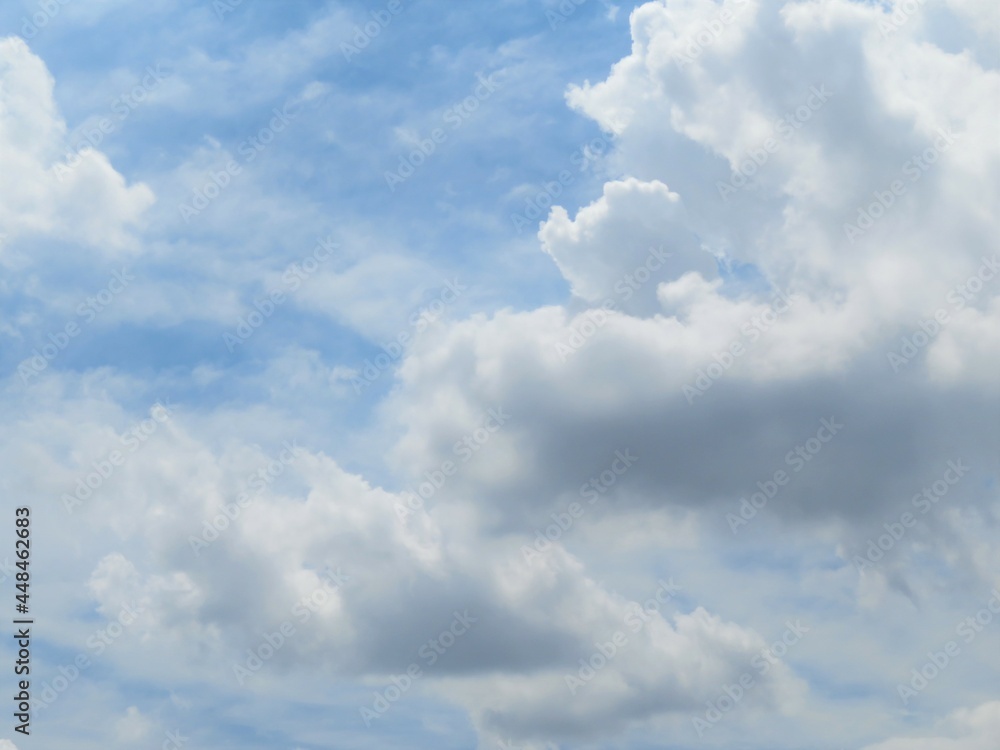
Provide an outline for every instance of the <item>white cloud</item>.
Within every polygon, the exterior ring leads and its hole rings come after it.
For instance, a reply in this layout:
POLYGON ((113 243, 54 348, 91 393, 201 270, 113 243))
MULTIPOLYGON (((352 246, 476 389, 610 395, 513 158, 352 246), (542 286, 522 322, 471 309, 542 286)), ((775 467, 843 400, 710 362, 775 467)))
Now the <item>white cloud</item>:
POLYGON ((1000 735, 1000 702, 983 703, 976 708, 956 710, 943 724, 942 729, 945 733, 934 737, 918 736, 898 737, 867 746, 863 750, 993 750, 1000 735))
POLYGON ((129 706, 124 715, 114 723, 118 741, 124 743, 137 743, 147 739, 153 724, 136 706, 129 706))
MULTIPOLYGON (((610 181, 579 210, 555 207, 539 232, 540 244, 573 290, 566 304, 443 319, 415 341, 368 435, 331 428, 357 362, 338 362, 293 342, 269 353, 255 376, 233 375, 215 361, 143 382, 108 369, 42 374, 25 389, 0 392, 0 406, 15 428, 0 435, 0 471, 12 495, 33 503, 62 572, 37 579, 58 653, 75 650, 118 618, 124 627, 100 659, 125 684, 192 684, 233 701, 247 724, 270 730, 263 702, 307 703, 347 685, 365 700, 415 661, 427 669, 414 691, 466 709, 485 747, 510 738, 529 743, 619 741, 630 734, 694 738, 691 721, 751 669, 756 687, 708 738, 722 748, 752 736, 768 747, 800 746, 820 735, 867 750, 990 750, 1000 716, 996 702, 957 712, 939 727, 925 727, 932 717, 986 699, 983 675, 997 665, 996 637, 988 633, 923 695, 919 717, 901 717, 893 686, 933 639, 947 636, 1000 571, 989 535, 996 518, 995 372, 1000 346, 996 286, 957 309, 948 294, 978 269, 998 236, 995 106, 1000 79, 977 55, 928 43, 910 25, 886 41, 878 32, 883 10, 855 2, 647 2, 631 15, 632 50, 603 81, 570 89, 569 104, 616 136, 610 181), (60 502, 149 413, 136 403, 159 389, 221 387, 227 378, 259 392, 214 407, 193 397, 70 515, 60 502), (851 560, 957 458, 973 468, 872 570, 860 575, 851 560), (899 373, 885 356, 941 306, 952 316, 899 373), (665 569, 675 575, 683 593, 631 631, 632 601, 648 597, 665 569), (533 561, 523 553, 599 480, 604 492, 533 561), (458 610, 477 621, 432 668, 419 654, 458 610), (287 621, 295 627, 243 689, 232 670, 287 621), (592 681, 572 692, 565 679, 620 630, 627 639, 592 681), (777 481, 778 471, 791 477, 737 535, 728 520, 748 495, 777 481), (764 673, 752 665, 800 615, 811 629, 764 673), (907 180, 878 220, 853 239, 844 232, 896 179, 907 180), (259 477, 294 435, 304 448, 266 483, 259 477), (401 515, 405 487, 435 484, 423 507, 401 515), (339 569, 351 580, 334 591, 324 589, 321 575, 339 569), (495 433, 483 427, 491 408, 510 415, 495 433), (626 471, 608 469, 619 451, 636 452, 626 471), (842 425, 830 441, 815 438, 825 419, 842 425), (907 174, 929 148, 935 163, 907 174), (302 602, 327 591, 303 620, 302 602), (482 431, 467 460, 459 446, 482 431), (940 127, 958 136, 935 147, 940 127)), ((45 67, 19 40, 0 41, 0 156, 10 153, 17 179, 0 177, 0 218, 15 237, 83 237, 89 244, 126 249, 152 193, 126 184, 101 154, 90 154, 64 184, 50 174, 64 134, 45 67)), ((270 221, 294 223, 293 197, 273 198, 250 179, 214 204, 203 226, 241 239, 229 253, 157 243, 148 248, 161 263, 189 262, 195 279, 162 281, 145 294, 134 315, 175 323, 240 313, 235 285, 276 281, 279 270, 242 215, 268 207, 270 221)), ((390 337, 419 300, 412 282, 438 283, 429 266, 375 241, 373 229, 344 266, 321 270, 296 304, 346 322, 368 337, 390 337)), ((307 29, 251 49, 247 68, 272 88, 326 56, 338 15, 332 10, 307 29)), ((160 716, 86 675, 71 690, 115 719, 87 741, 127 744, 148 736, 160 716)), ((224 153, 214 144, 168 178, 182 194, 224 153)), ((311 82, 305 100, 325 90, 311 82)))
POLYGON ((656 310, 656 282, 649 283, 650 279, 667 281, 685 271, 697 271, 709 278, 716 276, 713 258, 701 249, 697 239, 682 219, 683 211, 679 197, 660 181, 645 183, 633 179, 607 183, 601 198, 579 211, 572 221, 563 207, 555 207, 539 233, 542 247, 555 261, 577 295, 589 302, 599 304, 607 300, 613 300, 618 308, 647 314, 656 310))
POLYGON ((67 130, 53 99, 53 80, 42 61, 18 38, 8 37, 0 40, 0 154, 5 165, 0 181, 0 225, 12 241, 22 237, 48 236, 89 246, 99 254, 113 254, 135 249, 132 229, 140 223, 143 212, 155 201, 152 191, 142 183, 129 186, 104 155, 92 149, 84 152, 75 168, 69 169, 62 162, 70 145, 63 142, 67 130))

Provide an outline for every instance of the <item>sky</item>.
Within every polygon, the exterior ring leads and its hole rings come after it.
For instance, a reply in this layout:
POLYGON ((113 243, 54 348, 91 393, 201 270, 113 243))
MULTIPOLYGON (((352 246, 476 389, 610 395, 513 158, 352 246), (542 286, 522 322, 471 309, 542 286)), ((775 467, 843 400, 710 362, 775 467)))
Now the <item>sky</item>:
POLYGON ((16 0, 0 7, 0 482, 9 532, 0 555, 4 614, 31 618, 29 673, 15 676, 18 625, 0 643, 9 695, 0 750, 216 750, 996 750, 1000 727, 1000 367, 1000 11, 993 0, 478 0, 298 0, 16 0), (18 681, 27 677, 30 712, 18 719, 18 681))

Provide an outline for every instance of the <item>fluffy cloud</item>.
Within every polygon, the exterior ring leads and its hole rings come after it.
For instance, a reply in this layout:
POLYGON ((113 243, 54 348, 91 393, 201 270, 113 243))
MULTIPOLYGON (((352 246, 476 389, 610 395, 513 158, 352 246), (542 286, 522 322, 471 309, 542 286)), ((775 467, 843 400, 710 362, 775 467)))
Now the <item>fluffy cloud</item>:
MULTIPOLYGON (((269 692, 300 671, 346 679, 386 682, 415 662, 428 672, 425 683, 468 705, 485 730, 518 737, 606 734, 657 714, 690 710, 734 682, 766 644, 760 635, 697 607, 685 614, 674 609, 674 584, 658 583, 639 604, 605 589, 587 573, 581 561, 558 548, 533 560, 509 540, 478 539, 472 530, 451 522, 441 524, 433 508, 404 511, 408 498, 373 487, 321 454, 287 449, 271 453, 237 443, 218 453, 196 436, 183 414, 138 420, 126 431, 127 415, 112 409, 98 415, 83 402, 67 400, 59 407, 66 417, 36 412, 20 424, 21 446, 4 446, 5 455, 31 456, 32 467, 47 467, 44 494, 83 500, 41 505, 39 520, 69 540, 85 528, 97 535, 111 512, 116 515, 108 541, 121 550, 93 561, 84 596, 73 596, 70 607, 90 601, 106 622, 121 624, 106 658, 138 680, 196 674, 217 685, 249 683, 269 692), (628 636, 592 684, 579 676, 579 658, 591 659, 595 633, 613 641, 616 631, 628 636), (286 622, 298 628, 259 675, 245 656, 286 622), (473 621, 453 648, 431 662, 422 647, 442 634, 457 611, 473 621), (63 418, 74 420, 70 467, 43 447, 63 418), (92 498, 85 486, 116 449, 127 458, 92 498), (330 570, 346 577, 333 591, 322 582, 330 570), (157 644, 157 657, 135 659, 150 643, 157 644), (140 446, 129 448, 135 435, 147 436, 140 446), (492 694, 487 712, 479 701, 492 694), (241 678, 235 665, 250 669, 241 678)), ((758 684, 754 704, 778 706, 805 686, 779 663, 758 684)), ((117 724, 119 735, 147 731, 147 723, 134 711, 117 724)), ((39 481, 9 465, 14 485, 27 489, 39 481)))
MULTIPOLYGON (((847 445, 833 445, 832 472, 849 460, 860 483, 847 496, 867 496, 856 510, 887 502, 941 449, 935 437, 946 423, 956 431, 955 451, 988 463, 975 410, 965 413, 959 402, 995 407, 994 389, 977 376, 999 353, 993 331, 998 260, 991 243, 998 221, 986 207, 997 195, 996 173, 982 168, 999 157, 990 114, 1000 79, 964 55, 945 52, 905 33, 888 44, 876 33, 882 10, 851 4, 653 2, 632 14, 633 49, 606 81, 571 90, 569 102, 617 133, 617 166, 636 177, 606 184, 603 196, 571 219, 557 206, 538 236, 586 307, 568 312, 553 308, 465 321, 436 339, 426 339, 404 366, 397 411, 421 440, 404 438, 399 453, 411 467, 440 464, 445 443, 432 435, 453 428, 457 414, 473 415, 498 402, 518 415, 516 464, 505 466, 512 492, 489 490, 509 511, 537 481, 552 487, 625 443, 657 446, 636 477, 655 473, 646 488, 663 502, 704 502, 754 484, 749 474, 725 489, 717 478, 737 475, 746 455, 757 473, 807 437, 821 416, 842 415, 855 430, 847 445), (637 295, 619 282, 659 240, 676 254, 637 295), (726 182, 756 157, 752 186, 721 197, 711 185, 726 182), (858 448, 880 443, 906 429, 911 450, 899 458, 858 448), (902 84, 900 56, 917 61, 929 85, 902 84), (859 211, 882 216, 855 238, 843 228, 858 221, 859 211), (774 45, 782 52, 780 86, 765 61, 774 45), (713 448, 697 461, 684 449, 704 440, 713 448), (699 245, 718 257, 725 277, 718 276, 699 245), (707 153, 715 155, 701 173, 687 168, 707 153), (961 393, 938 390, 962 382, 973 386, 961 393), (717 19, 718 35, 698 31, 717 19), (941 397, 954 405, 939 409, 929 403, 941 397), (755 435, 752 446, 734 436, 755 435)), ((851 515, 856 506, 826 480, 802 490, 811 508, 851 515)), ((797 516, 805 510, 798 502, 783 509, 797 516)))
MULTIPOLYGON (((739 503, 784 471, 791 480, 766 513, 806 535, 833 536, 846 563, 919 499, 959 455, 974 469, 948 496, 948 522, 899 542, 895 558, 856 582, 859 604, 884 607, 891 591, 919 604, 951 575, 966 582, 968 595, 993 583, 997 568, 964 553, 976 535, 960 515, 995 516, 995 438, 981 415, 1000 411, 992 374, 1000 353, 995 334, 998 259, 995 254, 998 145, 994 125, 1000 78, 973 56, 930 44, 918 23, 887 39, 878 32, 885 10, 853 3, 706 2, 646 3, 632 14, 633 49, 604 81, 570 89, 569 102, 616 136, 613 170, 624 175, 574 218, 555 207, 538 235, 577 298, 571 306, 472 318, 421 342, 400 370, 402 385, 390 406, 408 429, 394 455, 412 474, 448 459, 451 435, 474 429, 476 416, 498 403, 515 416, 494 443, 491 467, 458 476, 436 500, 453 508, 475 495, 477 523, 493 533, 545 525, 624 447, 636 447, 640 460, 611 489, 594 525, 620 514, 692 508, 704 533, 740 530, 739 503), (644 289, 626 298, 616 284, 658 243, 676 252, 644 289), (931 572, 920 561, 921 549, 949 561, 949 573, 931 572), (845 425, 831 441, 816 439, 824 419, 845 425), (886 586, 872 600, 873 580, 886 586)), ((593 550, 576 548, 585 563, 593 550)))
POLYGON ((41 60, 17 37, 0 38, 0 78, 3 82, 0 97, 0 155, 5 165, 0 181, 0 226, 10 238, 46 236, 91 246, 101 254, 112 254, 135 248, 131 229, 140 223, 143 212, 155 201, 151 189, 142 183, 129 186, 102 153, 90 147, 81 151, 73 167, 68 166, 65 122, 59 114, 53 95, 54 81, 41 60))
POLYGON ((685 225, 679 197, 660 181, 645 183, 630 179, 606 184, 602 198, 582 209, 572 221, 563 207, 556 207, 539 233, 543 248, 555 261, 576 295, 591 303, 613 300, 625 310, 648 314, 657 310, 655 283, 649 284, 651 278, 670 280, 685 272, 698 272, 703 277, 714 278, 716 271, 712 258, 700 248, 696 237, 685 225))
MULTIPOLYGON (((0 436, 0 469, 11 495, 32 503, 58 560, 38 561, 53 652, 42 659, 48 677, 79 650, 130 686, 192 685, 262 731, 263 706, 336 706, 338 722, 373 738, 407 708, 387 688, 458 708, 471 719, 481 748, 512 739, 530 748, 669 736, 729 748, 751 736, 765 747, 799 747, 819 736, 869 750, 987 750, 999 716, 985 676, 997 668, 996 635, 986 629, 903 715, 895 691, 929 646, 947 641, 998 580, 996 454, 998 332, 996 104, 1000 81, 988 58, 989 26, 968 33, 968 47, 956 46, 918 16, 885 32, 888 9, 858 3, 684 0, 643 4, 631 15, 632 50, 603 80, 570 88, 568 104, 615 136, 607 183, 580 208, 555 207, 540 228, 538 243, 567 283, 568 301, 441 321, 416 339, 368 431, 332 429, 343 394, 328 387, 349 370, 306 346, 271 349, 260 373, 237 380, 244 389, 211 406, 175 371, 144 381, 109 368, 44 373, 24 387, 12 375, 0 399, 12 429, 0 436), (151 407, 164 389, 190 394, 166 416, 151 407)), ((5 40, 0 146, 20 175, 0 184, 0 217, 16 236, 48 235, 124 249, 153 195, 143 185, 127 186, 102 155, 91 152, 63 184, 51 172, 64 133, 47 71, 19 40, 5 40)), ((373 336, 390 335, 409 302, 401 276, 430 278, 431 264, 399 261, 395 248, 319 274, 301 303, 373 336)), ((160 719, 124 689, 97 686, 88 672, 46 711, 65 718, 85 703, 116 719, 87 737, 88 747, 126 746, 152 734, 160 719)), ((236 270, 243 249, 195 270, 188 295, 209 277, 276 280, 274 269, 236 270)), ((221 203, 215 232, 247 211, 236 188, 221 203)), ((205 390, 222 381, 223 367, 202 363, 190 380, 205 390)), ((322 56, 330 19, 306 35, 308 60, 322 56)), ((957 1, 936 12, 981 19, 985 5, 957 1)), ((169 307, 162 282, 147 293, 148 304, 169 307)))

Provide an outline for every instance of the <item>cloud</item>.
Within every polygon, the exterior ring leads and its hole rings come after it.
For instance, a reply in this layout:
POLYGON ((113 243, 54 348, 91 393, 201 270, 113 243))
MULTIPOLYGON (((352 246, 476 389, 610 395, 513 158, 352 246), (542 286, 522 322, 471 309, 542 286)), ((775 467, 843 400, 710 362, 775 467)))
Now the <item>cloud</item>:
MULTIPOLYGON (((763 538, 788 528, 808 538, 835 540, 846 563, 930 486, 958 455, 977 468, 951 493, 933 534, 921 532, 901 542, 895 557, 851 585, 863 607, 880 607, 897 594, 921 607, 938 577, 918 561, 930 549, 972 590, 991 584, 994 568, 962 551, 975 535, 959 516, 993 514, 996 439, 980 416, 1000 409, 987 362, 997 359, 994 265, 997 219, 985 206, 997 197, 997 179, 982 168, 1000 157, 990 121, 1000 78, 973 58, 902 35, 887 43, 878 36, 881 9, 850 3, 648 3, 631 14, 632 50, 603 81, 569 89, 568 102, 616 137, 608 166, 623 177, 605 183, 603 195, 575 214, 555 206, 538 236, 575 295, 567 305, 471 317, 420 341, 403 365, 387 408, 407 429, 393 455, 409 476, 448 460, 452 436, 474 428, 476 416, 498 403, 515 416, 491 445, 490 464, 458 475, 435 498, 436 505, 474 520, 483 534, 516 534, 550 523, 622 447, 636 450, 640 458, 580 527, 598 529, 615 518, 691 511, 702 545, 739 530, 739 504, 783 471, 791 481, 754 521, 763 538), (660 243, 675 255, 627 298, 618 284, 660 243), (828 444, 816 439, 824 419, 844 425, 828 444)), ((563 543, 589 568, 599 556, 594 548, 572 539, 563 543)), ((503 732, 514 729, 486 712, 478 724, 503 732)))
POLYGON ((133 229, 139 225, 144 211, 155 201, 152 191, 142 183, 129 186, 101 152, 89 148, 79 155, 79 163, 72 170, 62 163, 67 151, 65 122, 59 114, 53 96, 54 82, 41 59, 32 53, 25 42, 15 37, 0 38, 0 156, 6 165, 0 178, 0 224, 10 239, 48 237, 85 245, 101 256, 135 250, 133 229))
POLYGON ((607 183, 602 197, 578 212, 575 220, 571 220, 563 207, 556 207, 538 233, 543 249, 553 258, 576 295, 591 303, 600 303, 610 299, 623 310, 649 313, 657 311, 656 283, 648 283, 654 276, 665 283, 685 272, 698 272, 705 278, 715 278, 716 271, 713 259, 700 249, 696 236, 684 224, 679 196, 658 180, 646 183, 633 179, 607 183))
MULTIPOLYGON (((959 46, 915 18, 884 36, 887 9, 847 1, 674 0, 641 4, 630 16, 631 50, 600 80, 570 87, 566 101, 614 139, 599 172, 610 176, 580 203, 554 207, 538 231, 538 257, 562 277, 539 303, 516 297, 465 315, 483 298, 471 293, 401 352, 388 395, 374 406, 350 400, 349 382, 365 364, 356 341, 332 338, 331 317, 379 343, 407 325, 445 264, 380 238, 389 213, 344 229, 347 265, 333 258, 238 362, 195 351, 181 366, 137 365, 131 375, 105 361, 48 368, 26 385, 10 372, 0 402, 11 428, 0 433, 0 472, 9 495, 31 504, 60 574, 37 577, 53 628, 38 663, 48 681, 80 653, 94 662, 45 711, 65 719, 96 708, 114 721, 88 730, 87 747, 128 746, 158 729, 169 703, 198 728, 205 746, 221 746, 216 711, 200 719, 189 706, 226 707, 226 722, 302 746, 331 740, 301 713, 332 715, 354 743, 391 747, 391 733, 419 710, 423 728, 468 720, 482 748, 511 739, 527 745, 704 739, 713 746, 800 747, 820 736, 866 750, 987 750, 1000 715, 990 697, 996 636, 987 631, 922 694, 911 715, 900 712, 894 687, 932 643, 944 642, 997 580, 996 429, 998 332, 995 103, 1000 85, 980 29, 959 46), (177 400, 164 420, 152 408, 165 392, 177 400)), ((0 156, 10 153, 12 172, 0 177, 0 219, 15 242, 77 242, 101 258, 142 250, 152 273, 130 315, 150 350, 162 346, 154 326, 237 319, 259 287, 279 286, 287 262, 301 262, 320 239, 308 233, 337 195, 291 192, 264 170, 233 184, 191 235, 143 234, 151 189, 126 182, 104 155, 91 151, 62 183, 53 172, 66 136, 46 67, 19 39, 0 41, 0 156)), ((273 91, 293 80, 306 101, 336 87, 313 78, 344 23, 335 7, 303 30, 251 45, 245 72, 273 91)), ((181 196, 232 153, 213 145, 153 181, 181 196)), ((274 162, 318 181, 319 168, 290 149, 274 162)), ((935 12, 978 18, 984 7, 967 1, 935 12)), ((205 97, 211 111, 237 107, 231 96, 205 97)), ((448 240, 464 255, 476 241, 457 234, 448 240)))
POLYGON ((949 736, 923 737, 915 736, 895 738, 864 747, 864 750, 988 750, 995 746, 997 737, 1000 732, 1000 702, 989 702, 970 709, 959 709, 949 716, 942 727, 949 736))

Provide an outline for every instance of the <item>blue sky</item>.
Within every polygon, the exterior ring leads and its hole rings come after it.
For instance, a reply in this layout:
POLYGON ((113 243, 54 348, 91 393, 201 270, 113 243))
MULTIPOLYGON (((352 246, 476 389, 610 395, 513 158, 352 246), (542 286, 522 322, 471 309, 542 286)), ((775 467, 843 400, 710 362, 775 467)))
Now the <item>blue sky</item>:
MULTIPOLYGON (((73 145, 88 143, 87 132, 108 115, 116 127, 97 144, 128 182, 167 180, 183 163, 225 164, 224 152, 236 157, 247 193, 224 210, 214 206, 189 222, 178 221, 174 207, 191 194, 180 185, 158 202, 153 238, 161 252, 130 264, 131 273, 184 283, 202 269, 174 263, 177 254, 210 255, 277 270, 305 255, 317 238, 366 234, 366 246, 344 247, 346 258, 356 258, 380 246, 405 254, 411 272, 399 280, 406 298, 391 301, 382 330, 391 337, 451 277, 474 289, 459 309, 491 311, 506 306, 522 309, 566 298, 566 284, 537 248, 532 229, 517 231, 509 216, 565 169, 573 174, 562 199, 582 202, 600 187, 599 163, 580 158, 588 143, 606 149, 600 128, 570 111, 563 98, 567 84, 597 76, 628 49, 627 8, 614 12, 596 2, 580 5, 553 30, 545 12, 560 12, 532 3, 501 3, 490 9, 487 28, 477 7, 408 6, 349 63, 339 47, 353 38, 353 24, 371 21, 363 3, 281 5, 245 3, 223 13, 205 2, 118 8, 95 19, 68 19, 72 6, 57 15, 29 41, 57 82, 55 95, 73 145), (238 148, 270 121, 273 110, 309 84, 322 92, 249 164, 238 148), (440 125, 450 136, 409 181, 390 193, 385 177, 410 150, 402 131, 423 138, 440 125), (506 83, 456 126, 443 119, 477 87, 477 77, 507 67, 506 83), (163 66, 164 76, 145 101, 128 94, 150 66, 163 66), (298 41, 327 17, 343 22, 303 54, 298 41), (113 103, 123 96, 129 113, 122 121, 113 103), (197 76, 204 90, 183 79, 197 76)), ((253 372, 269 350, 291 339, 318 352, 330 363, 350 367, 379 352, 377 336, 288 305, 251 342, 232 353, 218 346, 225 323, 103 321, 54 365, 73 369, 106 366, 147 373, 211 364, 231 372, 253 372)), ((78 281, 79 299, 104 285, 105 270, 63 262, 31 271, 38 284, 78 281)), ((248 303, 267 291, 257 281, 233 279, 229 290, 248 303)), ((9 367, 25 359, 44 337, 3 349, 9 367)), ((30 7, 5 9, 4 28, 16 29, 30 7)), ((387 386, 387 377, 362 396, 366 410, 387 386)), ((183 398, 218 400, 220 393, 200 393, 187 382, 183 398)), ((13 298, 9 314, 33 305, 31 300, 13 298)), ((45 321, 58 329, 62 318, 45 321)))
POLYGON ((149 748, 630 750, 716 748, 823 750, 993 750, 1000 714, 996 685, 1000 568, 996 547, 1000 334, 996 251, 1000 25, 992 0, 865 3, 842 0, 489 0, 477 2, 19 0, 0 7, 0 483, 9 507, 32 508, 33 699, 56 684, 57 700, 34 711, 30 738, 0 728, 0 750, 149 748), (919 669, 952 639, 961 653, 917 690, 919 669), (966 641, 960 624, 972 615, 984 626, 966 641), (89 665, 67 681, 67 668, 82 654, 89 665))

